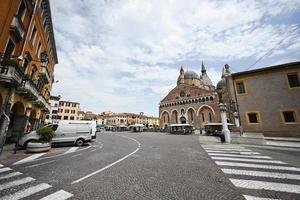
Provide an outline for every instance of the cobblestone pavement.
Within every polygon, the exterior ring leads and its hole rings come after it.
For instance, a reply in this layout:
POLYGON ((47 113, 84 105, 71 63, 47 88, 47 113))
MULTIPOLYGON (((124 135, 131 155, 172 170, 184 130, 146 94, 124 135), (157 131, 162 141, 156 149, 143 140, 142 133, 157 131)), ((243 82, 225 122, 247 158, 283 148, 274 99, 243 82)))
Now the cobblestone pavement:
MULTIPOLYGON (((21 191, 32 191, 27 189, 32 187, 32 184, 45 184, 46 189, 27 195, 26 199, 38 199, 53 194, 48 199, 89 199, 184 199, 188 200, 199 199, 228 199, 232 200, 250 198, 249 196, 279 198, 288 199, 299 198, 298 194, 287 192, 267 190, 245 188, 247 184, 254 185, 258 183, 253 181, 267 181, 271 177, 259 176, 251 177, 251 172, 240 171, 243 169, 248 170, 250 164, 290 167, 292 166, 274 160, 266 156, 246 149, 245 152, 231 153, 224 149, 213 146, 205 146, 206 152, 199 143, 198 135, 168 135, 164 133, 102 133, 98 135, 97 141, 93 143, 89 149, 54 157, 33 160, 1 167, 10 168, 11 172, 0 172, 1 179, 0 186, 0 198, 9 195, 19 195, 21 191), (239 163, 247 163, 248 167, 223 165, 216 162, 239 163), (9 177, 6 175, 16 172, 21 174, 9 177), (256 159, 267 160, 267 164, 261 161, 251 162, 256 159), (209 151, 220 151, 216 153, 224 155, 213 155, 209 151), (251 155, 260 157, 246 157, 251 155), (20 178, 25 180, 16 182, 20 178), (11 188, 1 189, 9 186, 11 188), (235 174, 242 173, 242 175, 235 174)), ((294 176, 290 181, 290 175, 285 175, 289 179, 278 178, 271 178, 277 183, 286 183, 296 186, 299 180, 294 179, 300 173, 294 170, 288 172, 294 176)), ((273 169, 256 168, 255 171, 268 171, 273 172, 273 169)), ((274 174, 278 177, 283 175, 274 174)), ((235 149, 236 146, 229 146, 235 149)), ((265 185, 258 185, 264 188, 265 185)))
MULTIPOLYGON (((203 147, 215 162, 226 175, 229 179, 240 191, 247 200, 260 199, 300 199, 300 168, 279 160, 274 160, 271 156, 264 154, 239 145, 222 145, 202 145, 203 147)), ((274 152, 270 153, 275 156, 274 152)))

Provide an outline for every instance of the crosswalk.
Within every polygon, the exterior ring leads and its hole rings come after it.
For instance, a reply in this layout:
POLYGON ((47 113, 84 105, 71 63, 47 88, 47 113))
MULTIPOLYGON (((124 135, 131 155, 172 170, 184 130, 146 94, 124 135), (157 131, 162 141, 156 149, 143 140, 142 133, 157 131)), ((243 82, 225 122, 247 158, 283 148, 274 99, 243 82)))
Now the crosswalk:
POLYGON ((0 200, 16 200, 26 198, 34 199, 51 200, 64 200, 69 198, 74 195, 63 190, 55 191, 52 186, 46 183, 40 183, 35 179, 31 177, 26 177, 21 172, 17 172, 10 168, 4 166, 0 164, 0 200), (36 198, 32 197, 35 196, 36 198), (49 189, 52 188, 52 190, 49 189))
POLYGON ((216 144, 212 145, 202 145, 208 154, 226 175, 234 186, 241 190, 241 192, 246 200, 261 200, 294 199, 300 199, 300 168, 291 166, 284 162, 272 159, 272 157, 263 155, 259 153, 238 145, 227 145, 216 144))

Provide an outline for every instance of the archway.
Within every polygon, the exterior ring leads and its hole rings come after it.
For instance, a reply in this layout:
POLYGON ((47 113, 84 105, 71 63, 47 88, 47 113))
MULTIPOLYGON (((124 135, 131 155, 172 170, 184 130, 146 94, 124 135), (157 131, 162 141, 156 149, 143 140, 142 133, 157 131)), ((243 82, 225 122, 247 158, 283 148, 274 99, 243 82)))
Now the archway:
POLYGON ((182 124, 186 124, 186 119, 183 115, 181 118, 180 116, 180 123, 182 124))
POLYGON ((10 114, 10 123, 9 123, 7 135, 6 139, 6 143, 10 143, 15 141, 18 135, 20 135, 24 132, 26 120, 25 115, 25 111, 24 106, 22 102, 17 102, 12 106, 10 114))
POLYGON ((160 117, 161 123, 161 127, 164 128, 165 128, 166 125, 170 124, 170 117, 168 112, 167 111, 163 111, 161 114, 161 119, 160 117))
POLYGON ((196 113, 194 109, 193 108, 189 108, 187 112, 188 119, 188 123, 194 125, 195 124, 196 116, 195 118, 196 114, 195 116, 196 113))
POLYGON ((198 111, 198 115, 197 122, 201 128, 202 126, 203 128, 203 124, 206 123, 215 122, 215 116, 214 118, 215 113, 213 109, 213 108, 209 107, 211 106, 203 105, 205 106, 200 107, 198 111))
POLYGON ((178 122, 178 111, 177 110, 173 110, 171 114, 171 124, 177 124, 178 122))

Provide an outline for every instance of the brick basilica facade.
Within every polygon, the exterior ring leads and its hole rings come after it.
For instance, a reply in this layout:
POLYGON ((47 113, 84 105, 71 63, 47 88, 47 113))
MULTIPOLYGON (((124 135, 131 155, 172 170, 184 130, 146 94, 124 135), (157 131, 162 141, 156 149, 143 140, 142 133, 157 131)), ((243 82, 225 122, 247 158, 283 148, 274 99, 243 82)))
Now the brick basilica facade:
POLYGON ((170 124, 190 124, 197 128, 203 128, 203 123, 214 122, 219 122, 220 118, 218 106, 218 95, 212 82, 206 72, 205 67, 202 62, 201 74, 199 75, 193 71, 184 71, 183 67, 181 67, 179 76, 177 82, 177 86, 169 92, 167 96, 163 98, 159 105, 159 113, 160 127, 163 128, 170 124))

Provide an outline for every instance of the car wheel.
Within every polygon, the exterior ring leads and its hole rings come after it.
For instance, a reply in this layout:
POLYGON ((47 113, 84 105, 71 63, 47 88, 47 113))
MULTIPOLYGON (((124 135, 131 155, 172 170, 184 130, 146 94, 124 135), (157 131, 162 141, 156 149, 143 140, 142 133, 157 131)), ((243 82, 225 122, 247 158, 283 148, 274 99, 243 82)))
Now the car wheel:
POLYGON ((83 146, 84 145, 84 141, 81 137, 79 140, 78 138, 75 144, 77 145, 75 146, 83 146))

